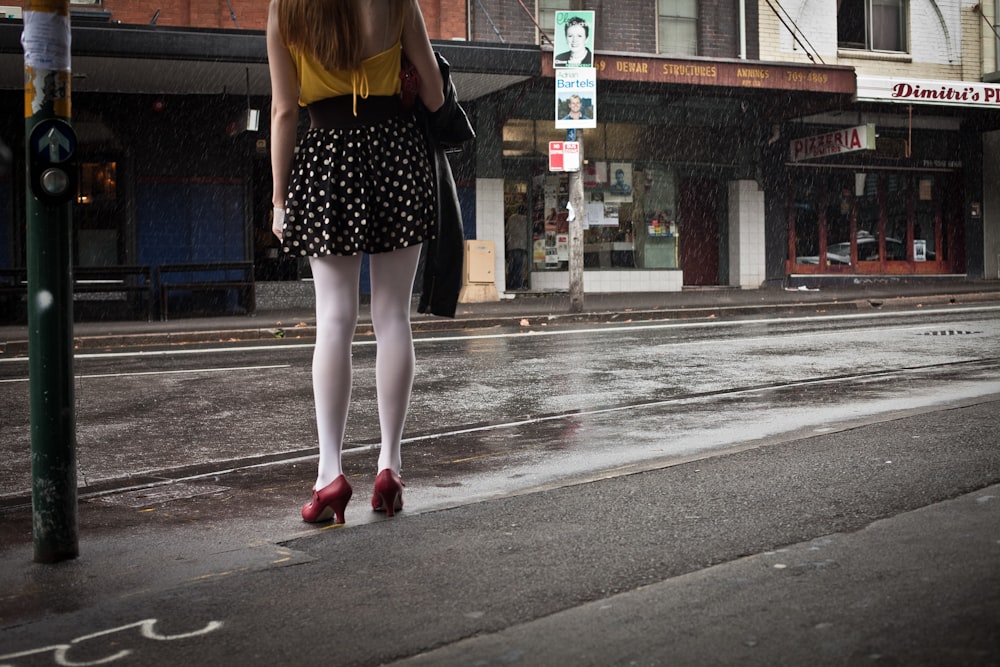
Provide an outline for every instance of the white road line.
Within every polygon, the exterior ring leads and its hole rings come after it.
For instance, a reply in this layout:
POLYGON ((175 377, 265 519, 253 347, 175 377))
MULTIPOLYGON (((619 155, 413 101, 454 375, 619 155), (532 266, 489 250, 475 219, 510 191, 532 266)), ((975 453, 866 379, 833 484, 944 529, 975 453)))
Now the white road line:
MULTIPOLYGON (((571 336, 635 331, 704 328, 730 328, 753 325, 796 323, 814 323, 899 318, 925 317, 931 315, 949 314, 963 317, 975 313, 990 313, 1000 311, 1000 306, 982 306, 978 307, 957 307, 898 312, 884 312, 731 320, 670 321, 654 323, 639 322, 614 326, 600 325, 587 328, 564 328, 501 333, 414 337, 414 344, 545 336, 571 336)), ((244 346, 237 345, 192 349, 140 350, 136 351, 76 354, 75 359, 97 359, 159 357, 264 351, 293 350, 314 348, 314 343, 305 343, 244 346)), ((0 363, 27 362, 27 357, 0 358, 0 363)), ((377 342, 371 339, 353 342, 354 347, 374 346, 377 342)), ((541 315, 533 326, 546 324, 545 317, 541 315)))
MULTIPOLYGON (((170 370, 100 374, 76 375, 74 380, 109 378, 118 378, 138 376, 152 376, 178 374, 209 373, 214 373, 253 370, 266 370, 292 367, 288 364, 280 365, 251 366, 218 368, 203 368, 179 370, 170 370)), ((27 382, 30 378, 17 378, 13 379, 0 379, 0 384, 6 383, 27 382)))

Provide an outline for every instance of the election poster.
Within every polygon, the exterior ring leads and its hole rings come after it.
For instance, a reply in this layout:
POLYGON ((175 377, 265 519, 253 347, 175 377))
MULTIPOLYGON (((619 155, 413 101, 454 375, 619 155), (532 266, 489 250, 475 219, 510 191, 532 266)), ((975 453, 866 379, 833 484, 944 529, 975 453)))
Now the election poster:
POLYGON ((584 128, 597 128, 597 117, 596 70, 592 68, 564 68, 555 70, 556 97, 555 102, 555 125, 557 129, 584 128))
POLYGON ((593 47, 594 43, 594 11, 557 11, 555 14, 553 68, 570 67, 594 67, 593 47))

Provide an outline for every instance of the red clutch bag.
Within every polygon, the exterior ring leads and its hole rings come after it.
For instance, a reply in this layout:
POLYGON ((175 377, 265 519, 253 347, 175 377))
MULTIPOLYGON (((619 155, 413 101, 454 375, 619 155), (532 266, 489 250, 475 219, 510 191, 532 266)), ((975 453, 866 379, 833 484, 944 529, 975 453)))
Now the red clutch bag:
POLYGON ((412 109, 416 102, 419 93, 420 81, 419 73, 414 65, 407 60, 404 55, 401 62, 401 67, 399 75, 401 82, 401 93, 400 91, 401 104, 404 109, 412 109))

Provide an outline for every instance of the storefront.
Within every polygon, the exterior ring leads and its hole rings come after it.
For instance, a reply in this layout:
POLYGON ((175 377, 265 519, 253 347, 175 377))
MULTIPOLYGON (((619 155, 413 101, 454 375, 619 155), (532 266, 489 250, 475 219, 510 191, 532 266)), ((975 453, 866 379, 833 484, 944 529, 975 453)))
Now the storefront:
POLYGON ((855 276, 982 276, 983 248, 983 174, 999 157, 983 151, 983 131, 996 126, 1000 109, 1000 86, 985 84, 871 77, 858 77, 857 105, 846 113, 817 115, 786 125, 788 137, 785 160, 787 248, 786 271, 792 285, 855 276))
MULTIPOLYGON (((73 124, 78 137, 79 191, 72 213, 74 228, 71 262, 78 267, 147 267, 153 272, 162 265, 226 262, 253 263, 258 308, 291 303, 312 304, 307 261, 284 255, 270 231, 271 187, 268 111, 270 87, 263 31, 164 27, 113 23, 73 24, 73 124)), ((21 21, 0 19, 0 104, 10 112, 0 118, 0 142, 12 149, 14 165, 0 176, 0 270, 26 267, 24 160, 24 77, 21 21)), ((476 99, 539 76, 539 48, 533 45, 482 45, 448 41, 434 45, 454 66, 452 75, 470 113, 475 116, 476 99)), ((476 237, 475 149, 470 148, 452 159, 468 235, 476 237)), ((21 315, 21 310, 0 307, 0 319, 21 315)))
MULTIPOLYGON (((811 110, 837 108, 848 102, 855 89, 851 68, 764 64, 741 61, 689 61, 659 58, 635 58, 597 54, 600 109, 596 128, 579 131, 583 147, 584 217, 583 222, 584 290, 593 292, 678 291, 685 286, 729 285, 756 289, 764 282, 764 193, 758 183, 762 146, 767 144, 773 123, 811 110)), ((569 175, 548 170, 548 142, 564 140, 566 131, 555 129, 551 89, 507 92, 507 97, 516 96, 519 111, 503 125, 504 194, 503 271, 506 289, 567 290, 569 250, 569 175)), ((543 60, 543 77, 553 70, 543 60)), ((498 107, 515 106, 500 98, 498 107)))

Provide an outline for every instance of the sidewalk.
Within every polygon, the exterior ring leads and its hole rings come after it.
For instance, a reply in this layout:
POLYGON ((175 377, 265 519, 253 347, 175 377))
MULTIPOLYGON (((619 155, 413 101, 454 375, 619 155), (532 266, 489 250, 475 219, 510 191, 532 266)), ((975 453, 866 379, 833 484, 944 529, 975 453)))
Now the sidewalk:
MULTIPOLYGON (((578 322, 748 317, 765 313, 844 312, 990 302, 1000 302, 1000 281, 929 280, 914 283, 888 282, 874 276, 871 284, 791 289, 767 288, 748 290, 723 287, 686 289, 680 292, 584 294, 583 311, 571 314, 569 296, 565 293, 513 293, 497 302, 459 304, 455 319, 419 314, 413 309, 414 332, 506 326, 529 327, 578 322)), ((272 340, 276 338, 307 339, 315 336, 315 315, 311 309, 261 309, 253 316, 182 317, 166 321, 118 321, 78 322, 73 325, 76 350, 197 343, 202 342, 272 340)), ((29 335, 26 323, 0 326, 0 359, 26 355, 29 335)), ((358 333, 364 335, 372 333, 368 305, 361 304, 358 333)))

